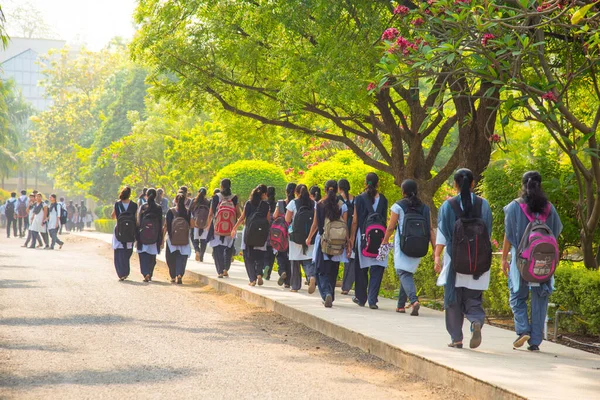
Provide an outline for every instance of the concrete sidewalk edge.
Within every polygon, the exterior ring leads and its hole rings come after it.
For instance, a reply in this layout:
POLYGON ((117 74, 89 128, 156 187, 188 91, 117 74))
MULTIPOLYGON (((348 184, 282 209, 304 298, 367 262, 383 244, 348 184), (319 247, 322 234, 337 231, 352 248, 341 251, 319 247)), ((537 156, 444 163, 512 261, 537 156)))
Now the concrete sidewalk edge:
POLYGON ((342 326, 330 322, 279 302, 257 293, 246 290, 232 284, 227 283, 227 278, 221 279, 211 277, 189 270, 185 273, 191 275, 203 284, 208 285, 218 291, 236 296, 251 304, 277 313, 291 320, 304 325, 325 335, 341 342, 360 349, 419 377, 432 382, 455 388, 471 397, 491 399, 499 398, 508 399, 525 399, 523 397, 492 384, 455 370, 449 367, 427 359, 376 339, 364 335, 342 326))

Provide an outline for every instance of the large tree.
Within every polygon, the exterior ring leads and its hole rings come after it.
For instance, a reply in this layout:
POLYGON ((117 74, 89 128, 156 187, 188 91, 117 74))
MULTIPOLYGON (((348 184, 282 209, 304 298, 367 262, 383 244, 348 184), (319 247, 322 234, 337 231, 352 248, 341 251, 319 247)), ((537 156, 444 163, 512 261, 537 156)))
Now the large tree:
MULTIPOLYGON (((324 0, 250 1, 179 1, 141 0, 134 16, 140 28, 132 45, 133 58, 150 65, 152 72, 149 78, 160 92, 182 105, 191 105, 201 110, 207 104, 216 104, 229 112, 267 125, 285 128, 289 134, 298 133, 338 142, 353 151, 370 167, 393 174, 398 185, 405 177, 419 180, 424 198, 431 204, 433 195, 458 166, 471 167, 478 176, 488 163, 491 150, 489 138, 493 135, 497 104, 492 97, 482 101, 477 100, 492 84, 474 82, 464 75, 458 77, 451 87, 449 77, 456 77, 449 65, 429 69, 426 76, 403 64, 406 73, 391 80, 387 78, 372 82, 378 75, 384 40, 396 40, 397 31, 386 29, 401 17, 390 1, 357 0, 335 1, 324 0), (450 96, 459 93, 454 102, 450 96)), ((395 65, 382 67, 394 68, 402 62, 398 58, 395 65)), ((416 25, 406 25, 404 29, 411 30, 416 25)))
MULTIPOLYGON (((423 46, 409 56, 414 68, 452 64, 455 71, 473 79, 490 82, 502 92, 501 125, 506 126, 511 119, 527 124, 534 122, 543 124, 549 135, 549 140, 554 140, 570 161, 578 187, 577 212, 580 224, 581 247, 585 264, 588 268, 598 268, 593 246, 600 219, 600 148, 597 131, 600 123, 600 87, 598 69, 600 62, 600 7, 597 2, 556 0, 539 1, 531 0, 506 0, 502 1, 478 0, 441 0, 422 3, 419 8, 407 14, 409 18, 419 18, 437 29, 417 32, 417 36, 408 39, 428 42, 428 46, 423 46)), ((482 93, 484 99, 491 97, 495 89, 482 93)))

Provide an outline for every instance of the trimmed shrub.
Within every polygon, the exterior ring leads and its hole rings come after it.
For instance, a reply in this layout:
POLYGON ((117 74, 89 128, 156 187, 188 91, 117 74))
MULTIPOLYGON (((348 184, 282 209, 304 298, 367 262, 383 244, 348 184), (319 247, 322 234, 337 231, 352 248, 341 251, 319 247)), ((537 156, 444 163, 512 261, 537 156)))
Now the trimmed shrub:
POLYGON ((114 230, 116 224, 116 220, 110 219, 98 219, 93 222, 95 223, 94 224, 95 230, 103 233, 107 233, 111 234, 115 231, 114 230))
POLYGON ((214 177, 210 183, 209 194, 214 189, 220 187, 220 181, 226 178, 230 179, 232 184, 232 192, 238 195, 241 201, 248 199, 251 192, 257 185, 262 184, 269 186, 274 186, 276 189, 277 197, 283 198, 287 181, 282 169, 273 164, 267 162, 254 160, 241 160, 228 165, 220 170, 214 177))
POLYGON ((0 189, 0 201, 3 202, 4 202, 10 198, 10 192, 2 189, 0 189))

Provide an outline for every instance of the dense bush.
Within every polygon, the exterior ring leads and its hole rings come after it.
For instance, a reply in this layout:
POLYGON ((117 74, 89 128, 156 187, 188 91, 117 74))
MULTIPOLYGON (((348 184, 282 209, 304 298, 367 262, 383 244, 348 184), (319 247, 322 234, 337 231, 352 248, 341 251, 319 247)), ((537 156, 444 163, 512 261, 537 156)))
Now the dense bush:
POLYGON ((99 232, 113 234, 116 223, 116 220, 110 219, 98 219, 94 221, 95 230, 99 232))
POLYGON ((98 206, 94 208, 94 213, 98 219, 111 219, 112 213, 114 206, 112 205, 107 205, 105 206, 98 206))
POLYGON ((284 197, 285 189, 287 182, 283 171, 275 165, 267 162, 254 160, 241 160, 228 165, 222 169, 215 175, 210 184, 210 191, 220 186, 220 181, 225 178, 229 178, 232 183, 232 192, 244 200, 248 198, 251 192, 257 185, 262 184, 276 187, 277 197, 284 197))
POLYGON ((4 202, 5 201, 9 198, 10 198, 10 192, 6 191, 7 190, 0 189, 0 202, 4 202))
POLYGON ((400 199, 401 191, 395 184, 392 175, 378 171, 366 165, 355 154, 348 150, 339 152, 328 160, 317 164, 309 169, 302 177, 301 182, 308 186, 317 185, 323 190, 325 182, 330 179, 338 180, 345 177, 350 183, 351 189, 351 193, 355 195, 359 194, 364 190, 365 184, 365 177, 370 172, 376 172, 380 179, 380 190, 388 199, 391 203, 400 199))

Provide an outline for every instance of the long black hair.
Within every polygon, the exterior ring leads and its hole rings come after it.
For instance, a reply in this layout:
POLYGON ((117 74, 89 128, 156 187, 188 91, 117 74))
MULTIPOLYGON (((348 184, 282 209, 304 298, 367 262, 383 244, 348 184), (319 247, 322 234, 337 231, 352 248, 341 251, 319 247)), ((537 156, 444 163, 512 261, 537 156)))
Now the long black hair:
POLYGON ((268 197, 267 204, 268 202, 270 209, 270 211, 272 214, 275 210, 277 205, 276 194, 276 190, 274 186, 269 186, 267 189, 267 193, 268 197))
POLYGON ((341 210, 338 204, 337 199, 338 183, 334 180, 328 180, 325 184, 325 196, 321 203, 322 203, 325 217, 326 218, 332 221, 340 219, 341 215, 341 210))
POLYGON ((340 191, 344 194, 344 199, 346 200, 350 200, 350 196, 349 192, 351 188, 348 180, 344 178, 343 178, 338 181, 338 187, 340 191))
POLYGON ((261 186, 260 185, 253 189, 250 195, 249 200, 252 206, 256 208, 259 207, 261 201, 262 195, 263 194, 261 186))
POLYGON ((377 187, 378 189, 379 178, 377 174, 373 172, 366 174, 365 185, 365 190, 367 194, 370 199, 372 204, 374 204, 378 191, 377 187))
POLYGON ((414 207, 419 207, 422 203, 418 196, 418 187, 417 182, 411 179, 407 179, 402 182, 401 187, 403 194, 404 198, 408 200, 409 206, 414 207))
POLYGON ((315 202, 319 202, 321 199, 321 192, 320 188, 316 185, 315 185, 310 188, 309 192, 312 196, 315 202))
POLYGON ((148 211, 153 211, 157 209, 160 210, 161 216, 162 214, 162 207, 158 206, 155 200, 157 195, 157 190, 153 188, 149 188, 151 189, 148 189, 146 194, 147 196, 147 207, 148 211))
POLYGON ((287 184, 286 189, 286 194, 288 203, 293 200, 294 200, 295 196, 295 191, 297 186, 296 183, 291 182, 287 184))
POLYGON ((139 198, 143 198, 143 197, 148 195, 148 188, 144 187, 141 194, 140 194, 139 198))
MULTIPOLYGON (((124 186, 120 192, 119 195, 119 199, 122 200, 126 200, 130 198, 131 192, 131 188, 128 186, 124 186)), ((71 202, 72 204, 72 201, 71 202)))
POLYGON ((300 205, 296 208, 298 209, 301 207, 313 207, 313 203, 310 197, 307 186, 303 184, 301 184, 296 187, 295 192, 298 196, 298 203, 300 205))
POLYGON ((207 191, 208 190, 204 187, 201 187, 198 191, 198 193, 195 199, 194 200, 194 205, 199 205, 203 203, 204 203, 206 197, 207 191))
POLYGON ((454 181, 460 190, 460 194, 463 211, 466 216, 470 216, 473 206, 471 192, 471 187, 474 180, 474 176, 471 170, 464 168, 457 170, 454 176, 454 181))
POLYGON ((186 201, 187 197, 185 193, 181 193, 177 194, 176 199, 176 209, 178 216, 185 217, 187 214, 187 210, 185 206, 186 201))
POLYGON ((222 179, 220 184, 221 186, 221 194, 226 197, 229 196, 231 196, 232 192, 231 191, 231 183, 230 179, 226 178, 224 179, 222 179))
POLYGON ((548 200, 542 188, 542 177, 540 173, 536 171, 527 171, 522 178, 522 198, 525 202, 532 213, 543 213, 548 205, 548 200))

